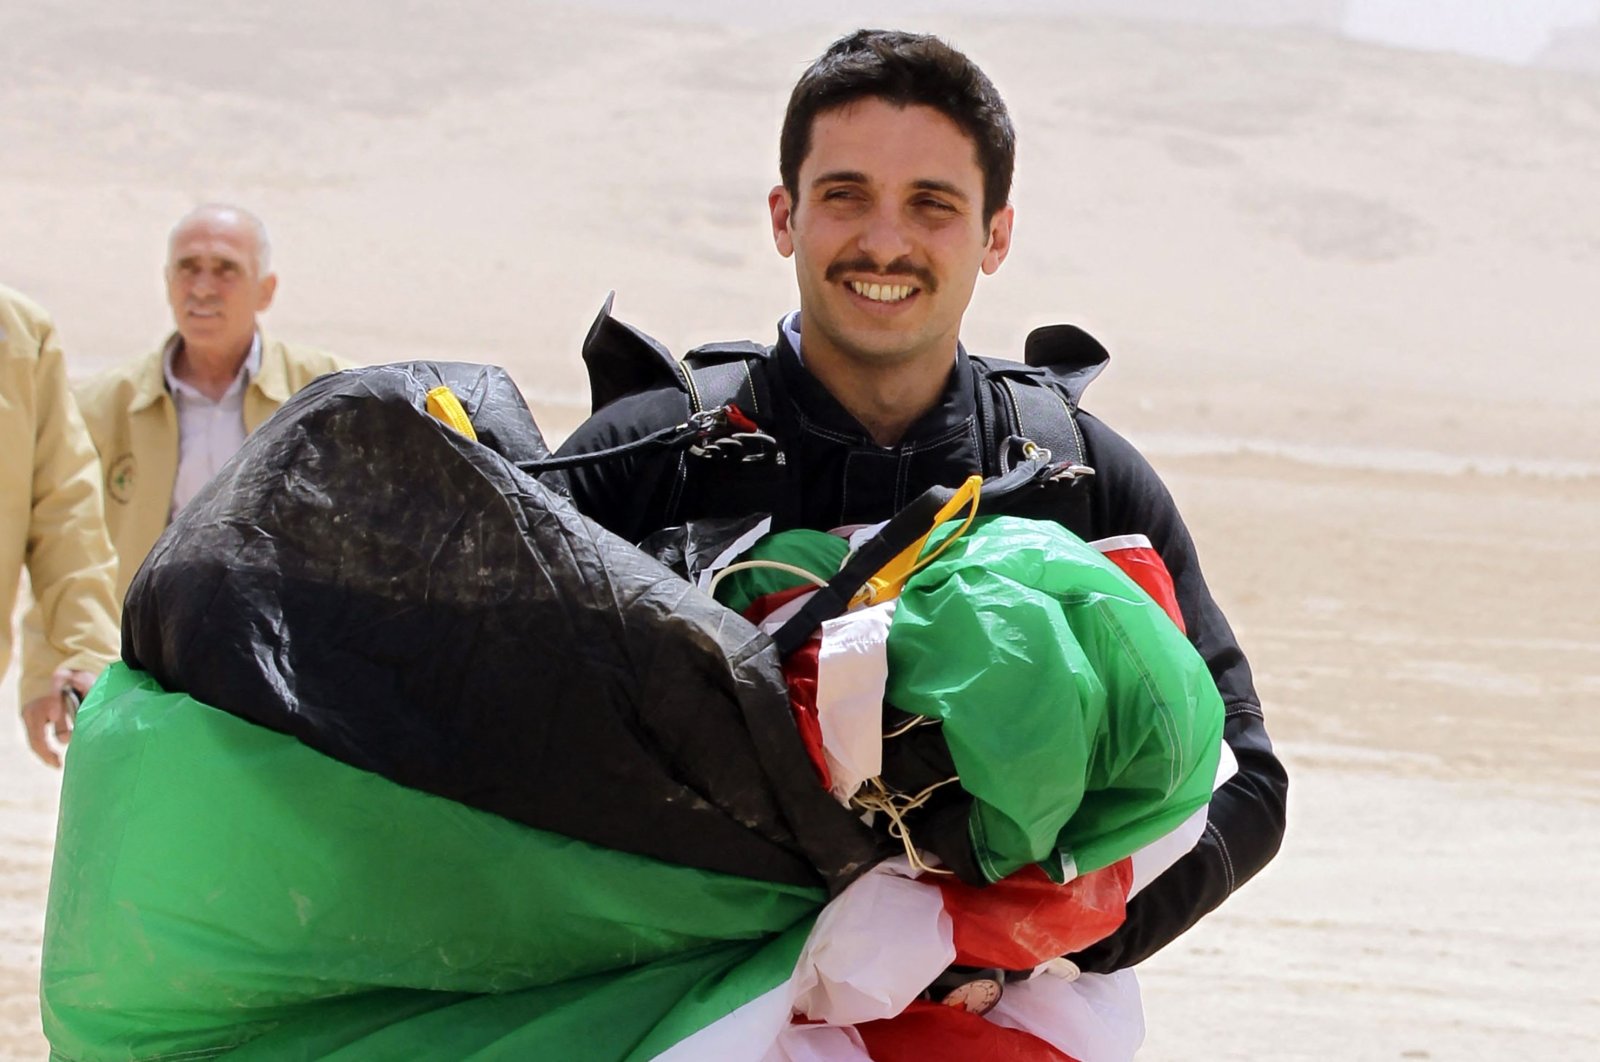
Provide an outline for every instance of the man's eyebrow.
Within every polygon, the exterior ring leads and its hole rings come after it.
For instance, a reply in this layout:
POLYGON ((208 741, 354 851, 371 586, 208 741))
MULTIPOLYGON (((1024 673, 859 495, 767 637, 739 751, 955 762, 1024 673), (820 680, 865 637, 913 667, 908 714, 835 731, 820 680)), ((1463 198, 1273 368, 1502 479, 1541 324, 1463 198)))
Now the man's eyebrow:
POLYGON ((965 202, 970 198, 966 192, 953 183, 934 179, 920 179, 913 182, 913 186, 919 190, 937 192, 965 202))
POLYGON ((244 268, 244 260, 229 254, 213 254, 198 252, 185 255, 175 260, 174 265, 180 267, 198 267, 203 266, 210 262, 215 263, 213 268, 244 268))
POLYGON ((862 184, 870 183, 865 173, 858 171, 839 170, 821 174, 812 181, 812 188, 827 184, 843 183, 862 184))
MULTIPOLYGON (((918 190, 936 192, 966 202, 971 198, 955 183, 932 178, 924 178, 912 181, 912 187, 918 190)), ((813 188, 834 184, 871 184, 870 180, 865 173, 859 171, 839 170, 825 173, 815 178, 812 183, 813 188)))

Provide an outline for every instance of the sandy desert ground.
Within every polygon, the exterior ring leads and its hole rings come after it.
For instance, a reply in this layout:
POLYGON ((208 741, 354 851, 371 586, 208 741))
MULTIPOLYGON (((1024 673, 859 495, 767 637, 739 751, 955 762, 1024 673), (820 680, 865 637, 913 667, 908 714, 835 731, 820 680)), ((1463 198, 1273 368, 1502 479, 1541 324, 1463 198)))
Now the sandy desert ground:
MULTIPOLYGON (((980 285, 965 337, 975 351, 1016 352, 1029 326, 1072 319, 1104 339, 1115 359, 1085 404, 1143 445, 1180 499, 1216 591, 1252 657, 1272 731, 1293 774, 1290 831, 1281 857, 1225 906, 1143 968, 1150 1031, 1142 1059, 1556 1059, 1600 1058, 1600 732, 1600 328, 1594 310, 1600 253, 1600 80, 1357 45, 1309 31, 948 14, 900 22, 946 35, 985 66, 1013 106, 1020 132, 1017 247, 1004 269, 980 285)), ((0 276, 53 308, 80 375, 151 347, 165 331, 159 272, 166 227, 197 199, 238 199, 269 220, 283 285, 267 328, 368 362, 438 357, 507 364, 555 439, 587 409, 577 341, 609 288, 622 315, 680 349, 707 338, 765 337, 794 298, 792 275, 771 248, 763 207, 786 90, 808 59, 850 24, 731 27, 607 14, 472 0, 445 7, 289 0, 272 5, 76 1, 0 12, 0 276)), ((18 734, 0 744, 0 1058, 42 1058, 36 985, 58 776, 30 761, 18 734)), ((16 710, 9 678, 0 711, 16 710)))

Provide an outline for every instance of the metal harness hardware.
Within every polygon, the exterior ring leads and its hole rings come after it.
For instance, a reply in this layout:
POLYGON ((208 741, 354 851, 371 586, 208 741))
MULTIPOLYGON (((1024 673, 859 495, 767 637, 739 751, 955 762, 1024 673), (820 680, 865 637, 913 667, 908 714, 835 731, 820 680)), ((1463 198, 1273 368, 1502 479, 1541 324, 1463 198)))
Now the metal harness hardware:
POLYGON ((1046 469, 1041 479, 1050 482, 1068 482, 1092 476, 1096 473, 1092 467, 1070 460, 1052 464, 1053 452, 1026 437, 1013 435, 1006 440, 1002 454, 1002 470, 1009 471, 1020 462, 1035 462, 1046 469))
POLYGON ((688 449, 690 455, 714 460, 747 463, 774 459, 778 464, 783 464, 783 455, 774 436, 764 432, 733 403, 715 409, 696 412, 690 416, 689 425, 696 428, 698 433, 688 449), (721 433, 730 426, 734 431, 721 433))

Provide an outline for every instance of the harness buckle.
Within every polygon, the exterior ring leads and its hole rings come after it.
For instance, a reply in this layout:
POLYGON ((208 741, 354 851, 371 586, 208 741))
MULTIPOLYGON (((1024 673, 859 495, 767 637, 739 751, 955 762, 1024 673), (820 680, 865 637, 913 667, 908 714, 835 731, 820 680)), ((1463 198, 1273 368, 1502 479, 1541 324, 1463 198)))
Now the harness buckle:
POLYGON ((695 430, 695 438, 687 450, 692 456, 739 463, 759 462, 775 458, 781 464, 783 456, 774 437, 763 431, 732 403, 724 406, 692 413, 686 426, 695 430))
POLYGON ((1062 481, 1074 481, 1096 475, 1095 469, 1089 466, 1070 462, 1062 462, 1051 469, 1048 479, 1053 482, 1062 481))

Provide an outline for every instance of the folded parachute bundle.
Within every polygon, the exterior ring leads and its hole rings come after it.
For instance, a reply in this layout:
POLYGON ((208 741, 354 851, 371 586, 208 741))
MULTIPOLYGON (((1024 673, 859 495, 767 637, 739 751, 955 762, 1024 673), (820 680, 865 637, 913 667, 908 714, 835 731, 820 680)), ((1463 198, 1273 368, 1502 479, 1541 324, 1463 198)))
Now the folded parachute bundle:
MULTIPOLYGON (((913 861, 918 848, 930 850, 965 881, 983 886, 1037 863, 1057 882, 1109 865, 1173 831, 1210 800, 1221 747, 1222 705, 1208 672, 1170 614, 1112 560, 1055 523, 1001 516, 947 522, 903 553, 902 572, 886 571, 854 593, 858 608, 825 622, 787 665, 791 694, 804 689, 809 704, 796 715, 816 719, 811 747, 825 782, 845 804, 891 814, 913 861)), ((713 580, 718 598, 774 633, 844 568, 853 548, 846 536, 801 529, 765 536, 713 580)), ((1147 544, 1118 543, 1121 557, 1155 558, 1147 544)))
MULTIPOLYGON (((124 663, 112 668, 84 705, 64 781, 44 951, 40 1002, 54 1058, 935 1058, 927 1044, 952 1034, 915 998, 956 960, 1022 966, 1080 946, 1115 927, 1140 866, 1119 860, 1149 838, 1138 830, 1091 858, 1104 868, 1057 885, 1030 868, 1010 877, 1012 899, 1042 888, 1072 917, 1034 926, 1032 952, 1006 939, 1006 927, 1028 924, 1027 902, 1006 908, 999 890, 915 879, 899 845, 821 786, 795 726, 778 649, 767 635, 655 560, 580 515, 527 471, 549 456, 518 392, 499 369, 425 363, 349 371, 314 382, 247 440, 240 452, 172 524, 132 584, 124 617, 124 663)), ((1036 979, 1006 994, 1009 1008, 968 1030, 987 1053, 1000 1028, 1035 1053, 1015 1057, 1118 1057, 1137 1030, 1107 1027, 1101 994, 1124 994, 1127 978, 1036 979), (1029 1014, 1071 1011, 1078 1028, 1065 1041, 1029 1014)), ((1060 868, 1063 845, 1088 872, 1087 845, 1067 826, 1048 840, 1050 860, 1034 856, 1047 828, 984 789, 972 803, 1028 823, 1017 859, 1060 868)), ((1203 710, 1171 762, 1175 820, 1205 773, 1203 710)), ((1197 658, 1173 654, 1146 662, 1193 683, 1197 658)), ((952 561, 996 532, 992 523, 952 545, 952 561)), ((938 712, 895 687, 888 699, 907 712, 938 712)), ((905 585, 905 616, 934 565, 905 585)), ((1113 636, 1068 624, 1079 641, 1113 636)), ((1103 679, 1050 672, 1089 689, 1103 679)))

